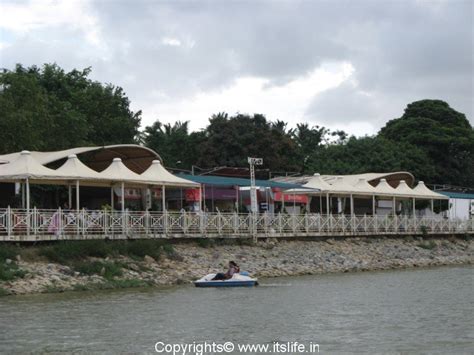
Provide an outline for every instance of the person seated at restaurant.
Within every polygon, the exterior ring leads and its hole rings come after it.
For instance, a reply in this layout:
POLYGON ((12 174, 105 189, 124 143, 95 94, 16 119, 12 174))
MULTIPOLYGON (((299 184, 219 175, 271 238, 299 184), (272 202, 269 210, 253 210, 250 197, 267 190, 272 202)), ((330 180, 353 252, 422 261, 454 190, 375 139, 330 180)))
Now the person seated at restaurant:
POLYGON ((230 261, 228 265, 229 268, 228 269, 226 273, 217 273, 213 279, 211 280, 227 280, 232 278, 234 274, 238 273, 240 272, 240 268, 234 261, 230 261))

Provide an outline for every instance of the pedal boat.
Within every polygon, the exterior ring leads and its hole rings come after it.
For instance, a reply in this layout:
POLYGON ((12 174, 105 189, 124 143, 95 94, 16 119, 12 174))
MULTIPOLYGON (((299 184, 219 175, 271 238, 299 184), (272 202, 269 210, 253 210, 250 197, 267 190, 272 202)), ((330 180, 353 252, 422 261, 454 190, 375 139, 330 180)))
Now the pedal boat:
POLYGON ((234 276, 227 280, 212 280, 216 274, 209 274, 198 280, 194 281, 195 287, 251 287, 259 285, 256 278, 251 278, 247 272, 240 272, 242 273, 232 275, 234 276))

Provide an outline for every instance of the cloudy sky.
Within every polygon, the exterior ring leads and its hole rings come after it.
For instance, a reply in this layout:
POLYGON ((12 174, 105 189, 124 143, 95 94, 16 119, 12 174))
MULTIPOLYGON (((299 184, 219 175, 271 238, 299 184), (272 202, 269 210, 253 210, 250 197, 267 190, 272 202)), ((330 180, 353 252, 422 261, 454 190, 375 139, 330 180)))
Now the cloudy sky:
POLYGON ((263 113, 271 120, 282 119, 293 125, 302 122, 345 130, 356 135, 373 134, 389 119, 400 116, 407 103, 424 98, 444 99, 454 108, 465 113, 473 124, 473 2, 469 0, 433 1, 216 1, 155 1, 151 0, 53 1, 18 1, 0 0, 0 67, 12 69, 17 62, 28 66, 55 62, 67 70, 92 66, 92 79, 122 86, 131 100, 133 110, 143 110, 143 125, 148 125, 157 119, 163 122, 190 121, 193 129, 204 128, 210 115, 219 112, 263 113))

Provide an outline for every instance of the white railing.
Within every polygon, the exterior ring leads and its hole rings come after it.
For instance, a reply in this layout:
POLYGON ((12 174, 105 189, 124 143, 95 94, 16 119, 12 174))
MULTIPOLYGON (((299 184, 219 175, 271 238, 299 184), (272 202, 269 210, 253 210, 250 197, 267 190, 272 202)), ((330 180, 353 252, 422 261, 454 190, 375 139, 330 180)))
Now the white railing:
POLYGON ((6 208, 0 210, 0 241, 5 240, 25 241, 34 240, 83 239, 108 238, 112 239, 135 238, 218 237, 262 237, 380 235, 413 234, 474 234, 474 219, 466 220, 453 220, 437 217, 377 216, 359 216, 304 214, 271 214, 203 213, 141 212, 127 211, 122 214, 120 211, 92 210, 48 210, 35 208, 30 210, 6 208))

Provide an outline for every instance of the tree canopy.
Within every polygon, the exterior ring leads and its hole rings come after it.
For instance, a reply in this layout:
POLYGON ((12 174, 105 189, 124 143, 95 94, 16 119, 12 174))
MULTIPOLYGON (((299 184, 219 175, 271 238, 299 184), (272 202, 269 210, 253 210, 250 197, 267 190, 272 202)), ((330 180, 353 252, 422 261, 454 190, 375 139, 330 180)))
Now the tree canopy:
POLYGON ((349 137, 344 131, 331 131, 325 127, 301 123, 292 129, 282 120, 270 121, 262 114, 228 114, 223 112, 210 116, 208 126, 197 132, 190 132, 187 122, 164 123, 157 121, 140 131, 141 111, 133 112, 130 108, 130 102, 122 88, 109 84, 105 84, 89 79, 91 69, 65 71, 54 64, 46 64, 40 68, 34 66, 26 68, 18 64, 13 71, 4 70, 0 75, 0 154, 26 149, 43 151, 64 149, 84 145, 101 145, 127 143, 141 143, 157 151, 168 167, 191 169, 193 164, 207 169, 217 166, 247 167, 247 156, 258 156, 264 158, 264 167, 274 172, 286 172, 334 174, 350 174, 368 172, 411 171, 417 178, 432 182, 474 187, 474 130, 465 116, 441 100, 422 100, 408 104, 402 116, 391 120, 375 136, 349 137))
POLYGON ((425 177, 429 181, 436 181, 449 184, 466 185, 474 185, 474 131, 465 115, 452 109, 447 103, 439 100, 423 100, 409 104, 401 117, 390 121, 381 129, 379 136, 401 144, 409 144, 418 148, 426 154, 428 163, 434 168, 429 175, 421 173, 420 176, 425 177))
POLYGON ((13 71, 4 70, 0 75, 0 153, 7 153, 24 149, 37 150, 56 150, 85 145, 103 145, 119 143, 134 143, 140 128, 141 112, 131 112, 130 103, 122 88, 110 84, 104 85, 88 78, 91 71, 89 67, 81 71, 75 69, 67 73, 55 64, 46 64, 41 68, 34 66, 26 68, 18 64, 13 71))

